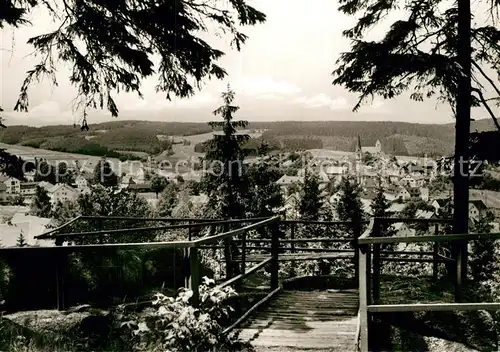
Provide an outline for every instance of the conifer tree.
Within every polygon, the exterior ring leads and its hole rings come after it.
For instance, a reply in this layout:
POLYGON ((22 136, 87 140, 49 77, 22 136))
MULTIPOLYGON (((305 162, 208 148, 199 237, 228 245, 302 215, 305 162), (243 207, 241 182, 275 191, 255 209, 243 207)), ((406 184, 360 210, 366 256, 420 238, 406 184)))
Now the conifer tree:
POLYGON ((50 197, 45 189, 37 185, 35 194, 32 201, 31 206, 30 213, 35 216, 46 218, 48 218, 51 216, 51 212, 52 206, 50 197))
POLYGON ((27 245, 23 232, 24 231, 21 231, 17 239, 16 244, 17 247, 26 247, 27 245))
MULTIPOLYGON (((494 271, 498 269, 495 258, 495 240, 482 239, 475 241, 471 241, 471 248, 470 261, 471 275, 474 282, 480 283, 492 278, 494 271)), ((490 233, 493 228, 492 223, 494 220, 494 215, 489 212, 481 216, 480 216, 478 220, 473 223, 470 229, 470 233, 483 233, 485 234, 490 233)))
POLYGON ((232 105, 235 98, 235 94, 228 85, 227 91, 222 94, 223 105, 216 109, 213 114, 217 116, 221 116, 223 121, 213 121, 208 124, 214 129, 215 133, 213 138, 207 142, 205 160, 209 162, 211 170, 204 175, 203 183, 203 187, 209 198, 209 208, 216 209, 216 213, 223 218, 238 218, 244 216, 244 198, 246 194, 247 183, 245 179, 245 173, 243 169, 243 160, 245 156, 245 152, 242 146, 249 140, 249 135, 245 134, 239 134, 237 129, 246 127, 249 122, 241 120, 235 121, 233 115, 239 110, 238 106, 232 105))
POLYGON ((313 174, 310 170, 306 169, 304 180, 301 186, 301 197, 299 207, 299 211, 302 219, 309 220, 319 220, 322 216, 323 201, 319 187, 319 179, 317 175, 313 174))

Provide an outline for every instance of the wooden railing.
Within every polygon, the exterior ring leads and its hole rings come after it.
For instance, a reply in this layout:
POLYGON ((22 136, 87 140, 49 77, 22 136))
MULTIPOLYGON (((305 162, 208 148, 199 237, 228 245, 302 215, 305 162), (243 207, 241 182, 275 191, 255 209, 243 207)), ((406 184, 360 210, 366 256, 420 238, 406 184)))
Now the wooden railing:
POLYGON ((458 255, 455 259, 445 257, 438 253, 438 244, 445 243, 464 242, 479 240, 491 240, 500 239, 500 233, 484 234, 475 233, 471 234, 438 234, 406 237, 398 236, 380 236, 380 225, 397 222, 418 222, 432 224, 447 223, 451 220, 435 219, 426 220, 416 219, 373 218, 362 236, 358 239, 359 253, 359 305, 359 320, 360 324, 359 339, 359 351, 364 352, 371 350, 369 344, 369 329, 373 322, 373 315, 383 313, 433 311, 457 311, 480 310, 500 310, 500 303, 454 303, 380 304, 380 280, 381 264, 385 259, 380 254, 380 245, 385 244, 416 243, 432 242, 434 250, 426 254, 432 258, 414 258, 416 262, 433 262, 433 278, 437 280, 437 265, 441 263, 452 263, 456 269, 455 288, 456 300, 460 299, 462 290, 461 275, 462 258, 458 255))

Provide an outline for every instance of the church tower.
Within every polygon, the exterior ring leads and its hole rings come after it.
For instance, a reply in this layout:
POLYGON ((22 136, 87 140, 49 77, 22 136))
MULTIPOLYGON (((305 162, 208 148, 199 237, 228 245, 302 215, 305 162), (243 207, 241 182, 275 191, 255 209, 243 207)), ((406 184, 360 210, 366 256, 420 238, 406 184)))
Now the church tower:
POLYGON ((358 134, 357 139, 355 154, 356 158, 355 170, 356 178, 359 185, 361 181, 361 172, 363 161, 363 155, 360 138, 358 134))

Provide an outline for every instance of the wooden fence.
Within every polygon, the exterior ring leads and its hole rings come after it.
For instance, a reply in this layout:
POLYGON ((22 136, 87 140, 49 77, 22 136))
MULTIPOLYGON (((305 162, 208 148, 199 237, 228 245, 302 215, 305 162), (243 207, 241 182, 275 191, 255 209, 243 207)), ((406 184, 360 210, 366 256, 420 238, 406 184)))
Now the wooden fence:
POLYGON ((411 236, 406 237, 398 236, 381 236, 380 229, 383 224, 398 222, 418 222, 430 224, 449 223, 451 220, 435 219, 424 220, 417 219, 373 218, 363 235, 358 239, 359 253, 359 294, 360 300, 359 317, 360 321, 359 336, 359 351, 364 352, 369 351, 369 330, 373 322, 373 314, 401 312, 444 311, 495 310, 500 310, 500 303, 441 303, 419 304, 380 304, 380 275, 382 262, 388 259, 382 257, 380 248, 382 244, 417 243, 432 242, 434 250, 426 254, 431 258, 416 258, 415 262, 433 262, 433 277, 437 280, 437 266, 441 263, 451 263, 455 268, 456 277, 455 282, 455 298, 458 302, 462 296, 461 270, 462 262, 459 250, 455 259, 448 258, 438 252, 439 244, 444 243, 466 242, 477 240, 489 240, 500 239, 500 233, 484 234, 479 233, 467 234, 438 234, 437 230, 433 235, 411 236))

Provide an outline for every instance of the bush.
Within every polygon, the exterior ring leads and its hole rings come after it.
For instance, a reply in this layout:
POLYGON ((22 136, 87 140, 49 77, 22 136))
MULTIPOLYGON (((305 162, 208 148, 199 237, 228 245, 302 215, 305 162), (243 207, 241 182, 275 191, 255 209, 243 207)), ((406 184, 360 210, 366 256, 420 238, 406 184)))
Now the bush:
POLYGON ((234 335, 222 335, 223 328, 219 321, 228 317, 231 309, 224 304, 226 300, 236 295, 235 291, 228 287, 220 289, 214 286, 214 281, 205 277, 200 288, 200 308, 195 308, 189 304, 194 292, 182 288, 176 298, 169 297, 157 292, 152 308, 140 314, 134 313, 127 314, 124 310, 119 310, 115 322, 115 328, 122 329, 127 339, 128 348, 138 351, 144 351, 159 350, 176 352, 217 351, 231 351, 242 350, 234 345, 234 335))

